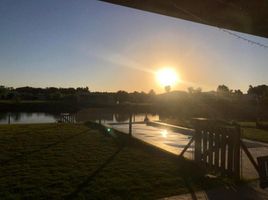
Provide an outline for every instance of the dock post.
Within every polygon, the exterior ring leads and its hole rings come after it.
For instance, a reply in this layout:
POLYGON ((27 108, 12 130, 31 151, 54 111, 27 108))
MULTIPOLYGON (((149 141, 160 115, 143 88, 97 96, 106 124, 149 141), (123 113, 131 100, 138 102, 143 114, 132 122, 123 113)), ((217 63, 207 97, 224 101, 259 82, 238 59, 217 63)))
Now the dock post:
POLYGON ((8 118, 8 124, 10 124, 11 120, 10 119, 11 117, 9 113, 8 118))
POLYGON ((130 114, 129 119, 129 136, 132 136, 132 114, 130 114))

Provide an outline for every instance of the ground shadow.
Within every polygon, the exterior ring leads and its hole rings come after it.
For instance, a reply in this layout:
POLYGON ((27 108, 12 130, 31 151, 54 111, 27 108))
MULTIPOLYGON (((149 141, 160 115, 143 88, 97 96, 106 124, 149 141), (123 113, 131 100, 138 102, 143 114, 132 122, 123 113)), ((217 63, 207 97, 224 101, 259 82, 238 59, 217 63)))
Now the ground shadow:
POLYGON ((1 161, 0 160, 0 165, 3 166, 8 164, 14 161, 16 161, 24 159, 24 158, 33 154, 38 153, 43 150, 48 149, 61 143, 63 143, 71 140, 89 131, 87 130, 85 131, 83 131, 79 133, 65 138, 65 139, 49 144, 42 147, 38 149, 26 152, 20 155, 12 157, 12 158, 1 161))
POLYGON ((77 189, 70 194, 63 198, 69 200, 76 199, 77 195, 87 186, 88 186, 91 181, 94 180, 95 177, 107 166, 114 160, 117 155, 121 152, 125 145, 122 145, 101 165, 89 176, 87 178, 85 181, 78 185, 77 189))
POLYGON ((237 186, 227 186, 211 190, 205 192, 205 194, 209 200, 227 200, 225 199, 232 200, 244 200, 248 199, 261 200, 268 199, 268 190, 261 189, 258 185, 258 181, 253 183, 237 186))

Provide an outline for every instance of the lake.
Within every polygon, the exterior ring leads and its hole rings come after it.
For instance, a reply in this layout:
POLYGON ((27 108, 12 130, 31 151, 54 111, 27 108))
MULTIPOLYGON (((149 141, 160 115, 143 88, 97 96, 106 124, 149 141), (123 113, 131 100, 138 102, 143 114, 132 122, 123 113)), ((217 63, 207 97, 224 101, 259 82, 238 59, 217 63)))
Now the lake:
MULTIPOLYGON (((99 110, 100 109, 86 109, 79 111, 76 115, 76 119, 78 122, 93 121, 100 121, 103 123, 121 123, 128 122, 130 117, 131 116, 127 113, 121 112, 114 112, 103 109, 99 110)), ((155 114, 149 113, 134 113, 136 114, 132 114, 132 121, 135 122, 143 122, 146 117, 146 115, 148 119, 152 121, 158 121, 159 119, 159 115, 154 113, 155 114)))
POLYGON ((54 123, 57 121, 58 115, 48 113, 34 112, 29 113, 23 112, 0 112, 0 124, 8 124, 9 118, 10 115, 10 124, 22 124, 39 123, 54 123))
MULTIPOLYGON (((13 124, 21 124, 42 123, 56 123, 59 117, 59 114, 46 113, 40 112, 27 112, 29 113, 23 112, 0 112, 0 124, 8 124, 9 118, 10 115, 10 123, 13 124)), ((105 113, 83 112, 78 112, 76 115, 76 121, 82 123, 86 121, 92 120, 93 121, 97 121, 101 120, 103 123, 122 122, 128 122, 129 118, 129 115, 125 114, 111 113, 105 113)), ((133 121, 136 122, 144 121, 145 117, 147 116, 151 121, 155 121, 159 120, 159 115, 153 114, 138 113, 138 114, 133 115, 133 121)))

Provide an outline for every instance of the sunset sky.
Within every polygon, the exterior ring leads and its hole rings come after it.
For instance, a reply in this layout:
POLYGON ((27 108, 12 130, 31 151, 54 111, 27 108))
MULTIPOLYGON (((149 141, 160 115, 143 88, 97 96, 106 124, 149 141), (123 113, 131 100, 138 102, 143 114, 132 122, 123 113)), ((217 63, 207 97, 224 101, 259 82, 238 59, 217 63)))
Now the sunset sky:
MULTIPOLYGON (((91 91, 112 91, 125 90, 130 92, 135 91, 143 91, 148 92, 151 88, 158 92, 165 91, 157 82, 155 72, 159 69, 166 66, 173 67, 177 72, 183 81, 172 88, 174 90, 185 90, 190 86, 201 87, 203 91, 214 90, 220 84, 225 84, 231 88, 246 91, 249 85, 268 84, 268 49, 252 45, 228 34, 217 28, 169 17, 92 0, 29 0, 25 1, 17 0, 0 0, 0 85, 12 87, 26 86, 41 87, 73 87, 88 86, 91 91)), ((268 39, 248 35, 239 33, 240 35, 268 46, 268 39)))

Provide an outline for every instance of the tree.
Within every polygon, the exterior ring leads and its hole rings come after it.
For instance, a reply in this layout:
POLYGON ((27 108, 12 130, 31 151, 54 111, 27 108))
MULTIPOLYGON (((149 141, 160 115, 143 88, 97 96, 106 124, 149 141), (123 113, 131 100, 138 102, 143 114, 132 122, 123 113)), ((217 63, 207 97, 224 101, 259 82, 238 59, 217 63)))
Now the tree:
POLYGON ((125 102, 129 100, 129 94, 125 91, 120 90, 120 92, 119 90, 116 94, 116 98, 118 102, 119 100, 119 103, 125 102))
POLYGON ((224 85, 219 85, 217 89, 217 92, 221 94, 224 94, 225 95, 230 93, 230 91, 228 87, 224 85))
POLYGON ((147 97, 147 101, 152 102, 155 100, 156 94, 154 90, 152 89, 151 89, 148 94, 147 97))
POLYGON ((261 85, 253 87, 254 86, 250 85, 248 91, 248 95, 251 95, 255 97, 257 107, 256 112, 257 120, 256 118, 257 122, 261 117, 263 111, 262 106, 263 103, 265 103, 265 99, 267 99, 268 95, 268 86, 266 85, 261 85))
POLYGON ((233 94, 237 96, 242 96, 243 94, 243 93, 239 88, 238 90, 234 90, 233 94))
POLYGON ((194 88, 193 87, 189 87, 188 89, 188 93, 191 94, 195 93, 194 92, 194 88))
POLYGON ((82 88, 84 87, 80 87, 76 88, 76 91, 80 94, 86 94, 90 93, 90 92, 88 87, 82 88))
POLYGON ((54 92, 56 93, 51 93, 49 97, 50 100, 59 100, 63 97, 62 96, 60 92, 54 92))
POLYGON ((194 91, 197 93, 201 93, 202 92, 202 88, 200 87, 199 87, 194 91))
POLYGON ((16 91, 11 91, 7 94, 7 98, 10 100, 14 100, 15 102, 19 102, 20 98, 19 93, 16 91))
POLYGON ((258 99, 260 100, 261 99, 268 96, 268 86, 266 85, 261 85, 253 87, 254 86, 250 85, 248 91, 246 92, 250 95, 251 95, 255 96, 258 99))
POLYGON ((202 92, 202 88, 199 87, 195 89, 193 87, 189 87, 188 90, 189 94, 198 94, 202 92))
POLYGON ((171 90, 171 86, 169 85, 168 85, 166 87, 165 85, 165 90, 168 94, 171 90))
POLYGON ((153 96, 157 95, 156 94, 154 90, 152 89, 151 89, 148 94, 148 95, 153 96))
POLYGON ((9 92, 8 88, 4 87, 5 86, 0 86, 0 99, 5 99, 7 94, 8 94, 8 90, 9 92))

